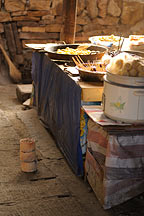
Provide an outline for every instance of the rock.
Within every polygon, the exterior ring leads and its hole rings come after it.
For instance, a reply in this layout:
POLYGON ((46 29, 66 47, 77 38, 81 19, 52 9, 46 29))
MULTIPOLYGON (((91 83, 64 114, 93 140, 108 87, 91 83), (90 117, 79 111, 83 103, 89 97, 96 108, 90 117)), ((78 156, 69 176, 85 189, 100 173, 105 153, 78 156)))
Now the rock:
POLYGON ((44 11, 46 10, 42 11, 27 11, 28 16, 38 16, 39 17, 47 15, 51 12, 49 11, 44 11))
POLYGON ((30 98, 26 100, 23 104, 23 106, 27 109, 31 109, 32 108, 31 99, 30 98))
POLYGON ((7 22, 12 20, 10 14, 10 13, 2 11, 0 11, 0 22, 7 22))
POLYGON ((98 24, 99 23, 93 21, 93 22, 90 23, 84 26, 83 29, 85 33, 95 31, 93 30, 98 29, 102 28, 102 26, 98 24))
POLYGON ((11 16, 13 17, 14 16, 22 16, 27 15, 27 11, 14 11, 16 12, 11 12, 11 16))
POLYGON ((128 0, 124 0, 123 4, 123 8, 121 18, 121 23, 124 24, 134 25, 135 24, 142 19, 143 19, 144 3, 144 2, 141 1, 137 2, 139 1, 128 0))
POLYGON ((63 0, 59 0, 57 3, 57 1, 53 1, 52 8, 51 8, 53 16, 54 15, 62 15, 63 11, 63 0))
POLYGON ((135 25, 129 29, 131 30, 130 31, 134 34, 143 34, 144 30, 144 19, 139 22, 135 24, 137 25, 135 25))
POLYGON ((48 32, 60 32, 62 27, 62 23, 61 25, 59 24, 50 24, 45 27, 46 28, 45 31, 48 32))
POLYGON ((16 0, 5 0, 5 9, 10 12, 24 10, 26 5, 26 0, 18 0, 20 1, 16 0))
POLYGON ((39 24, 39 23, 32 21, 18 21, 17 24, 18 27, 27 26, 35 27, 40 25, 39 24))
MULTIPOLYGON (((47 20, 52 21, 54 19, 54 15, 48 14, 49 15, 42 16, 42 20, 47 20)), ((50 23, 49 22, 49 24, 50 24, 50 23)))
POLYGON ((25 101, 31 97, 32 89, 32 84, 26 84, 22 85, 17 85, 16 90, 16 94, 19 101, 23 103, 25 101))
POLYGON ((82 26, 77 24, 76 27, 76 32, 82 32, 83 29, 82 26))
POLYGON ((98 6, 99 10, 98 15, 101 17, 105 18, 107 13, 107 8, 108 0, 98 0, 98 6))
POLYGON ((29 10, 45 10, 43 9, 47 10, 51 9, 50 8, 51 1, 49 0, 37 0, 39 1, 33 0, 29 0, 29 10))
POLYGON ((43 26, 39 27, 41 26, 37 27, 31 27, 25 26, 23 27, 22 28, 22 32, 45 32, 45 27, 41 27, 43 26))
POLYGON ((86 10, 84 10, 77 18, 76 23, 81 25, 85 25, 91 22, 90 18, 89 18, 86 10))
POLYGON ((114 0, 110 0, 109 4, 108 5, 108 14, 112 16, 116 17, 120 16, 121 12, 121 10, 117 4, 114 0))
POLYGON ((78 0, 77 9, 77 14, 78 16, 82 13, 86 6, 85 0, 78 0))
POLYGON ((107 16, 104 18, 98 18, 94 20, 96 20, 98 24, 102 25, 106 26, 104 25, 112 26, 113 25, 117 25, 119 21, 119 18, 117 17, 107 16))
POLYGON ((14 59, 17 64, 23 64, 24 62, 24 56, 22 54, 18 54, 14 56, 14 59))
POLYGON ((96 17, 97 17, 98 13, 97 0, 93 0, 93 1, 86 0, 87 10, 90 17, 92 19, 96 17))

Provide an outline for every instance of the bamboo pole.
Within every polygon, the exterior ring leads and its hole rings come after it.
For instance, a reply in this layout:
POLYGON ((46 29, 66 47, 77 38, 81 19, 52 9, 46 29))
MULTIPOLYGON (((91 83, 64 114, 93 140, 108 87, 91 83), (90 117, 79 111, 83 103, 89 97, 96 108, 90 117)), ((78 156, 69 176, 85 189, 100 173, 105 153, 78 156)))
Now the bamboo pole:
POLYGON ((75 43, 75 38, 76 24, 77 8, 77 0, 63 0, 63 28, 61 32, 60 40, 65 42, 66 43, 75 43))

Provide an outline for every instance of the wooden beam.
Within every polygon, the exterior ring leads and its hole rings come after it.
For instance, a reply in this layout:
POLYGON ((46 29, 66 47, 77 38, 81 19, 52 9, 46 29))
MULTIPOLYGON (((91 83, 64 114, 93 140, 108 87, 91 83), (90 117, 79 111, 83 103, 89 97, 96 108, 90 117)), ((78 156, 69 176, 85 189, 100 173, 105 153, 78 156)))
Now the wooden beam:
POLYGON ((12 58, 16 55, 16 49, 15 40, 13 32, 12 25, 9 23, 5 24, 4 23, 4 27, 5 37, 7 41, 7 44, 9 52, 12 58))
POLYGON ((15 41, 16 51, 17 54, 22 54, 22 44, 20 40, 18 31, 17 27, 16 22, 13 22, 12 24, 12 28, 15 41))
POLYGON ((62 30, 60 39, 66 43, 75 43, 75 38, 76 24, 77 8, 77 0, 63 0, 63 23, 64 25, 62 30))

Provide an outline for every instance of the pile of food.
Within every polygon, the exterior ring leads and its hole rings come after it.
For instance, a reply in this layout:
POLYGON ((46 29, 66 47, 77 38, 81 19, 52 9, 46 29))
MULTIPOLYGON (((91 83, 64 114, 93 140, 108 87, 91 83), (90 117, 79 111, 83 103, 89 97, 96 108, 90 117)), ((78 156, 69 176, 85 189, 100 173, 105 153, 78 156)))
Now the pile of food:
POLYGON ((121 75, 123 76, 140 77, 144 77, 144 58, 138 56, 134 56, 125 52, 123 52, 110 59, 110 61, 108 65, 107 66, 107 71, 113 74, 121 75))
POLYGON ((129 38, 129 49, 132 50, 140 51, 144 51, 144 35, 130 35, 129 38))
POLYGON ((107 36, 98 36, 97 39, 98 40, 106 42, 117 42, 121 39, 120 38, 119 36, 116 36, 112 34, 113 35, 107 36))
POLYGON ((99 45, 101 45, 109 47, 115 46, 114 47, 116 46, 117 48, 119 45, 119 43, 122 43, 123 38, 124 37, 116 36, 112 34, 113 35, 109 35, 105 36, 107 35, 101 36, 93 36, 88 39, 92 42, 91 43, 99 45))
POLYGON ((91 50, 76 48, 76 49, 68 47, 67 47, 63 49, 58 49, 57 52, 57 54, 61 54, 76 55, 89 55, 93 52, 91 50))

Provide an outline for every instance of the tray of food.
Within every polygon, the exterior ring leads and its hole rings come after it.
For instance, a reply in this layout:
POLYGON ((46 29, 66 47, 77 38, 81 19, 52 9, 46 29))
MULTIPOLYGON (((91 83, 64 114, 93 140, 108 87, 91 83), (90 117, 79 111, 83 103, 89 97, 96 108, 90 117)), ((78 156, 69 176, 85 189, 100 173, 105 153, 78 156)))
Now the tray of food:
POLYGON ((56 60, 67 60, 72 61, 72 58, 79 55, 82 59, 84 61, 90 60, 94 60, 101 59, 103 55, 104 55, 107 50, 105 47, 96 45, 88 44, 55 44, 51 45, 47 45, 44 49, 45 52, 47 52, 50 58, 56 60))
POLYGON ((116 46, 120 46, 118 45, 122 42, 123 38, 124 37, 116 36, 112 34, 112 35, 96 36, 89 37, 89 42, 90 40, 92 44, 101 45, 108 47, 110 47, 114 45, 116 46))

